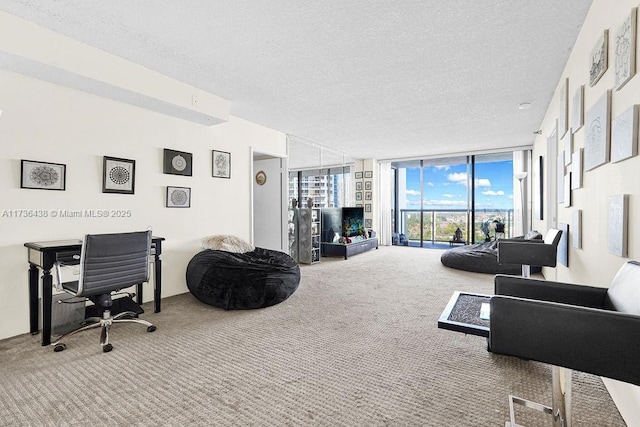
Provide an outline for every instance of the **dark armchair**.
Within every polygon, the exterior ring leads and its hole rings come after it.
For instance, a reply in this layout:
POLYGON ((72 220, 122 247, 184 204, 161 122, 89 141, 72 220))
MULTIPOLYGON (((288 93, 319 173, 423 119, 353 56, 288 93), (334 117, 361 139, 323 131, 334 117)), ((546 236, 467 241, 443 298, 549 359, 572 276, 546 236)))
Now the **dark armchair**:
POLYGON ((497 255, 499 264, 517 264, 522 265, 522 277, 530 277, 530 266, 546 266, 555 267, 557 258, 557 248, 562 236, 562 231, 557 229, 550 229, 542 240, 510 239, 502 239, 498 241, 498 246, 497 255))
MULTIPOLYGON (((554 365, 554 404, 553 413, 561 418, 566 416, 565 411, 556 407, 556 403, 565 401, 559 396, 560 388, 556 383, 557 366, 640 385, 640 272, 640 263, 631 261, 624 264, 616 275, 609 288, 594 287, 500 275, 495 277, 495 293, 490 302, 490 319, 489 350, 494 353, 519 357, 554 365)), ((522 403, 523 399, 510 397, 518 403, 522 403)))
MULTIPOLYGON (((109 342, 109 331, 112 323, 127 322, 139 323, 147 326, 147 332, 152 332, 157 328, 151 323, 137 318, 137 313, 128 310, 112 317, 111 310, 113 303, 111 293, 148 281, 151 240, 151 231, 139 232, 85 235, 79 259, 66 264, 79 265, 79 277, 77 281, 73 281, 61 283, 63 289, 77 297, 85 297, 95 304, 100 309, 102 316, 85 319, 85 325, 62 336, 51 344, 56 352, 64 350, 66 346, 63 342, 66 338, 88 329, 101 328, 101 344, 103 352, 110 352, 113 347, 109 342)), ((58 272, 66 263, 59 262, 55 265, 58 272)))

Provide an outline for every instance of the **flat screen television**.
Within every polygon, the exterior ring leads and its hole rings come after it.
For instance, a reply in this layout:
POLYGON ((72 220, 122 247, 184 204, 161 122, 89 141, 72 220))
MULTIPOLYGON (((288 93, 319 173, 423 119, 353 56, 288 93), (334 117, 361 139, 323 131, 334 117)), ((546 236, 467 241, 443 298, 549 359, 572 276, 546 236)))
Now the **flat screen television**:
POLYGON ((321 241, 331 243, 337 240, 342 234, 342 208, 323 208, 321 211, 321 241))
POLYGON ((342 227, 343 235, 347 237, 351 237, 361 235, 363 235, 365 230, 364 227, 364 207, 342 207, 342 227))

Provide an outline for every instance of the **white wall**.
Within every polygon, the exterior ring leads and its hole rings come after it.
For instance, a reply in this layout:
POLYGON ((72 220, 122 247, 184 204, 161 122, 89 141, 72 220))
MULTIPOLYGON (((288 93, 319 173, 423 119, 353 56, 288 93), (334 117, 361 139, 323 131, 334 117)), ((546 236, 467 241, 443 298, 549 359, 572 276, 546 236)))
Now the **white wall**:
MULTIPOLYGON (((640 156, 617 163, 609 163, 583 174, 583 188, 572 191, 573 202, 570 208, 558 206, 558 222, 571 224, 572 211, 582 209, 582 249, 569 249, 569 268, 559 264, 555 269, 545 269, 545 277, 562 281, 601 286, 608 286, 620 266, 630 259, 640 260, 640 227, 638 222, 640 207, 638 184, 640 177, 640 156), (623 258, 609 253, 607 249, 607 207, 608 197, 617 194, 630 194, 629 201, 628 258, 623 258)), ((615 84, 615 33, 617 28, 634 7, 638 6, 637 0, 594 0, 578 39, 558 84, 556 92, 542 124, 542 135, 536 138, 534 149, 534 159, 543 154, 546 160, 559 153, 548 153, 546 139, 552 132, 559 114, 559 92, 565 78, 569 78, 569 111, 571 112, 574 91, 581 85, 585 85, 584 100, 585 113, 609 89, 613 89, 615 84), (594 88, 589 85, 590 53, 605 29, 609 29, 609 68, 594 88)), ((640 426, 640 394, 637 387, 606 380, 607 384, 628 425, 640 426), (615 398, 620 395, 634 396, 624 401, 615 398)), ((640 103, 640 76, 637 75, 620 90, 612 92, 612 119, 634 104, 640 103)), ((574 150, 585 147, 585 125, 574 134, 574 150)), ((543 221, 535 220, 533 227, 542 230, 549 228, 548 218, 543 221)), ((556 203, 555 200, 545 199, 545 203, 556 203)), ((558 152, 564 148, 559 145, 558 152)))
MULTIPOLYGON (((85 233, 108 232, 153 228, 154 234, 166 238, 163 248, 163 297, 186 292, 185 271, 187 263, 198 249, 202 237, 213 234, 234 234, 246 240, 251 239, 251 148, 286 157, 286 135, 232 116, 225 123, 210 127, 4 70, 0 68, 0 162, 0 272, 0 339, 28 332, 27 252, 23 244, 30 241, 79 238, 85 233), (20 159, 25 159, 66 164, 66 191, 20 189, 20 159), (102 156, 112 156, 136 160, 135 195, 102 194, 102 156), (164 147, 193 153, 193 177, 162 174, 162 164, 164 147), (125 210, 131 213, 130 218, 52 218, 51 211, 87 209, 125 210), (190 187, 192 192, 191 209, 165 208, 166 185, 190 187), (231 152, 231 179, 212 178, 211 173, 212 149, 231 152), (15 217, 19 211, 36 209, 50 213, 46 218, 15 217)), ((173 94, 182 90, 185 99, 191 99, 191 88, 171 88, 173 94)), ((150 290, 145 292, 146 300, 153 298, 150 290)), ((163 86, 152 88, 161 94, 163 86)))

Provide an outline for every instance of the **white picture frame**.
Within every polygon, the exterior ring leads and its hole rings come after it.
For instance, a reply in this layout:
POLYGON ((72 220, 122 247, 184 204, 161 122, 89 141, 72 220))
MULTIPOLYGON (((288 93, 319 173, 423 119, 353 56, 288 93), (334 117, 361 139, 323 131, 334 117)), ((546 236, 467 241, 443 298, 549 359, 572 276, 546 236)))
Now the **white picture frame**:
POLYGON ((634 105, 625 111, 612 120, 611 131, 611 162, 618 162, 638 155, 638 133, 639 111, 638 105, 634 105))
POLYGON ((569 131, 560 139, 560 144, 563 148, 565 154, 564 157, 564 165, 567 166, 571 164, 572 158, 571 154, 573 151, 573 134, 569 131))
POLYGON ((568 97, 569 79, 565 78, 563 84, 560 89, 559 100, 559 108, 558 125, 559 137, 562 138, 568 130, 568 97))
POLYGON ((571 226, 572 232, 572 244, 573 248, 578 249, 582 249, 582 210, 577 209, 572 212, 572 222, 571 226))
POLYGON ((556 165, 556 189, 557 201, 559 205, 564 204, 564 191, 565 193, 564 184, 564 180, 563 178, 565 174, 564 172, 565 168, 564 163, 564 159, 565 153, 563 151, 558 154, 556 165))
POLYGON ((611 90, 607 90, 595 104, 588 111, 585 118, 585 136, 584 165, 585 171, 590 171, 608 162, 610 158, 610 122, 611 100, 611 90))
POLYGON ((577 131, 583 127, 584 123, 584 85, 580 85, 576 90, 572 99, 571 128, 573 133, 577 132, 577 131))
POLYGON ((629 14, 617 29, 615 35, 615 86, 616 90, 620 90, 636 73, 636 22, 637 8, 634 7, 629 14))
POLYGON ((608 37, 609 33, 608 29, 603 31, 603 33, 598 40, 591 52, 590 59, 589 81, 592 88, 595 85, 606 71, 608 67, 608 37))
POLYGON ((613 254, 623 257, 627 257, 628 235, 627 237, 628 217, 628 194, 610 195, 608 202, 608 251, 613 254))
POLYGON ((571 181, 571 190, 582 188, 582 176, 583 152, 583 148, 579 148, 574 152, 572 154, 571 172, 572 176, 571 181))

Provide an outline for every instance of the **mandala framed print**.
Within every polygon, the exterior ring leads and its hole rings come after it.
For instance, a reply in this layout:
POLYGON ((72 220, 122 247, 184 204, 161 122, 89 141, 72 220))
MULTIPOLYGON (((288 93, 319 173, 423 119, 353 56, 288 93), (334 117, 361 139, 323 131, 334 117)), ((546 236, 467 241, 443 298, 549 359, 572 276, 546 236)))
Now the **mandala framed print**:
POLYGON ((229 179, 231 176, 231 153, 221 151, 213 150, 212 155, 212 176, 219 178, 225 178, 229 179))
POLYGON ((27 160, 21 160, 21 188, 32 189, 59 190, 64 192, 66 185, 66 165, 62 164, 44 162, 27 160))
POLYGON ((164 149, 163 172, 165 174, 170 174, 188 176, 192 176, 192 153, 183 152, 169 149, 164 149))
POLYGON ((185 187, 179 187, 167 186, 166 201, 166 207, 171 208, 189 208, 191 199, 191 188, 185 187))
POLYGON ((124 159, 104 156, 103 159, 103 182, 102 193, 134 194, 135 185, 135 160, 124 159))

